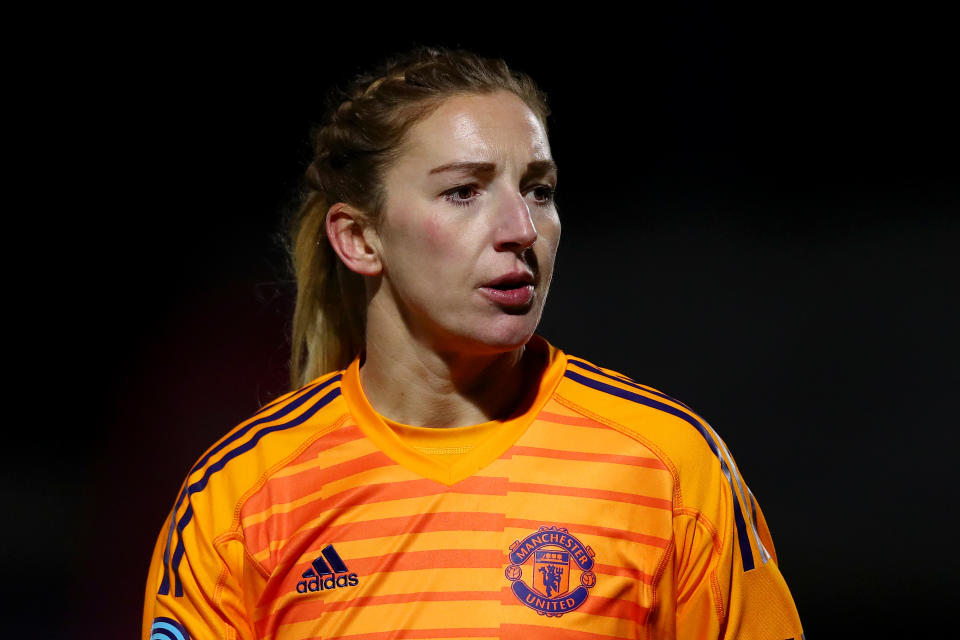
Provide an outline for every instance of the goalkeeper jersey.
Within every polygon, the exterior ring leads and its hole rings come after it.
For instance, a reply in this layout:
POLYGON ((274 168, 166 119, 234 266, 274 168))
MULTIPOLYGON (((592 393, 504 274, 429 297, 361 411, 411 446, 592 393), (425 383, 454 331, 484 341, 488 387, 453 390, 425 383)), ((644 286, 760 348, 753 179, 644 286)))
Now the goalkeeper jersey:
POLYGON ((380 640, 390 638, 562 639, 653 638, 779 640, 803 637, 797 612, 781 573, 763 514, 723 442, 704 420, 682 403, 625 376, 567 355, 536 337, 527 346, 541 354, 546 366, 519 410, 508 419, 460 428, 425 428, 393 423, 373 411, 360 386, 358 361, 268 405, 217 442, 191 469, 158 538, 148 576, 142 638, 173 640, 231 638, 380 640))

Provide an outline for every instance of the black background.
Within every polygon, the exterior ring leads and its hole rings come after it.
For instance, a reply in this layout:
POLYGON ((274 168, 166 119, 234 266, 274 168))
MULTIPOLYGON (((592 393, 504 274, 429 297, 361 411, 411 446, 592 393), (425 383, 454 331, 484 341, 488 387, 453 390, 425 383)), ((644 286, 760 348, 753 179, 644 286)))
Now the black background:
POLYGON ((956 369, 958 194, 956 52, 944 15, 778 5, 776 9, 728 11, 690 6, 671 14, 543 17, 537 7, 478 7, 450 17, 423 7, 392 22, 380 15, 125 15, 33 42, 45 73, 33 78, 44 139, 33 150, 42 184, 29 211, 35 231, 57 236, 55 256, 26 240, 40 296, 51 304, 36 318, 43 368, 25 374, 38 393, 24 402, 36 441, 8 456, 8 500, 22 516, 5 528, 4 559, 15 615, 7 629, 35 637, 132 637, 139 630, 145 576, 153 543, 187 469, 211 442, 286 388, 291 283, 278 235, 309 158, 308 129, 320 119, 327 91, 391 52, 417 44, 462 46, 500 57, 534 76, 551 97, 551 144, 561 172, 558 199, 564 233, 541 333, 563 349, 661 389, 691 405, 722 434, 764 510, 808 637, 897 637, 935 632, 957 600, 953 486, 956 369))

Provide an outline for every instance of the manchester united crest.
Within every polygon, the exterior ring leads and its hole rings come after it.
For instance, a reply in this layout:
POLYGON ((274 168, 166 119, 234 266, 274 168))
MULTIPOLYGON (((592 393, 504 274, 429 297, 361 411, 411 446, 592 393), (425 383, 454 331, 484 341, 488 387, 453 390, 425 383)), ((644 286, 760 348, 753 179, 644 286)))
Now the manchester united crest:
POLYGON ((579 607, 587 598, 588 590, 596 584, 596 576, 593 570, 595 552, 588 546, 584 545, 566 529, 555 526, 541 526, 537 531, 511 544, 509 556, 511 563, 506 569, 505 576, 512 582, 511 591, 523 604, 548 617, 558 617, 579 607), (572 586, 571 573, 575 571, 579 574, 572 586), (527 580, 523 580, 525 572, 529 574, 527 580))

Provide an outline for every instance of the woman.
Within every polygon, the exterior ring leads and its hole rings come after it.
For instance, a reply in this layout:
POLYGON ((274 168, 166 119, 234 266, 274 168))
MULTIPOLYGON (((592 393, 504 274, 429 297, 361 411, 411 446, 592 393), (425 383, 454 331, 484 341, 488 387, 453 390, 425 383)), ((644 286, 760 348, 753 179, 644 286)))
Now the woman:
POLYGON ((723 444, 710 427, 683 404, 621 375, 568 356, 534 335, 550 283, 561 228, 553 198, 557 175, 547 138, 545 101, 530 79, 470 53, 422 50, 360 80, 317 135, 316 157, 307 172, 311 189, 295 221, 292 246, 298 289, 291 370, 296 390, 266 407, 211 448, 192 469, 157 543, 147 587, 143 638, 619 637, 776 638, 801 637, 798 615, 779 571, 762 514, 723 444))

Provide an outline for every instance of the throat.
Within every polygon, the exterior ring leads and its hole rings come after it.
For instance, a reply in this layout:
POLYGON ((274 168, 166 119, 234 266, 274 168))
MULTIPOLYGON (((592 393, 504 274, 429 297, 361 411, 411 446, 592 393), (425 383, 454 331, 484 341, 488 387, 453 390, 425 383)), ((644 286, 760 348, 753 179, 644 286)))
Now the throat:
POLYGON ((535 395, 538 380, 546 361, 546 355, 522 348, 518 351, 501 354, 472 366, 438 357, 402 362, 377 357, 376 352, 369 352, 360 373, 361 383, 373 410, 396 424, 443 429, 470 426, 506 419, 524 409, 532 391, 535 395))

